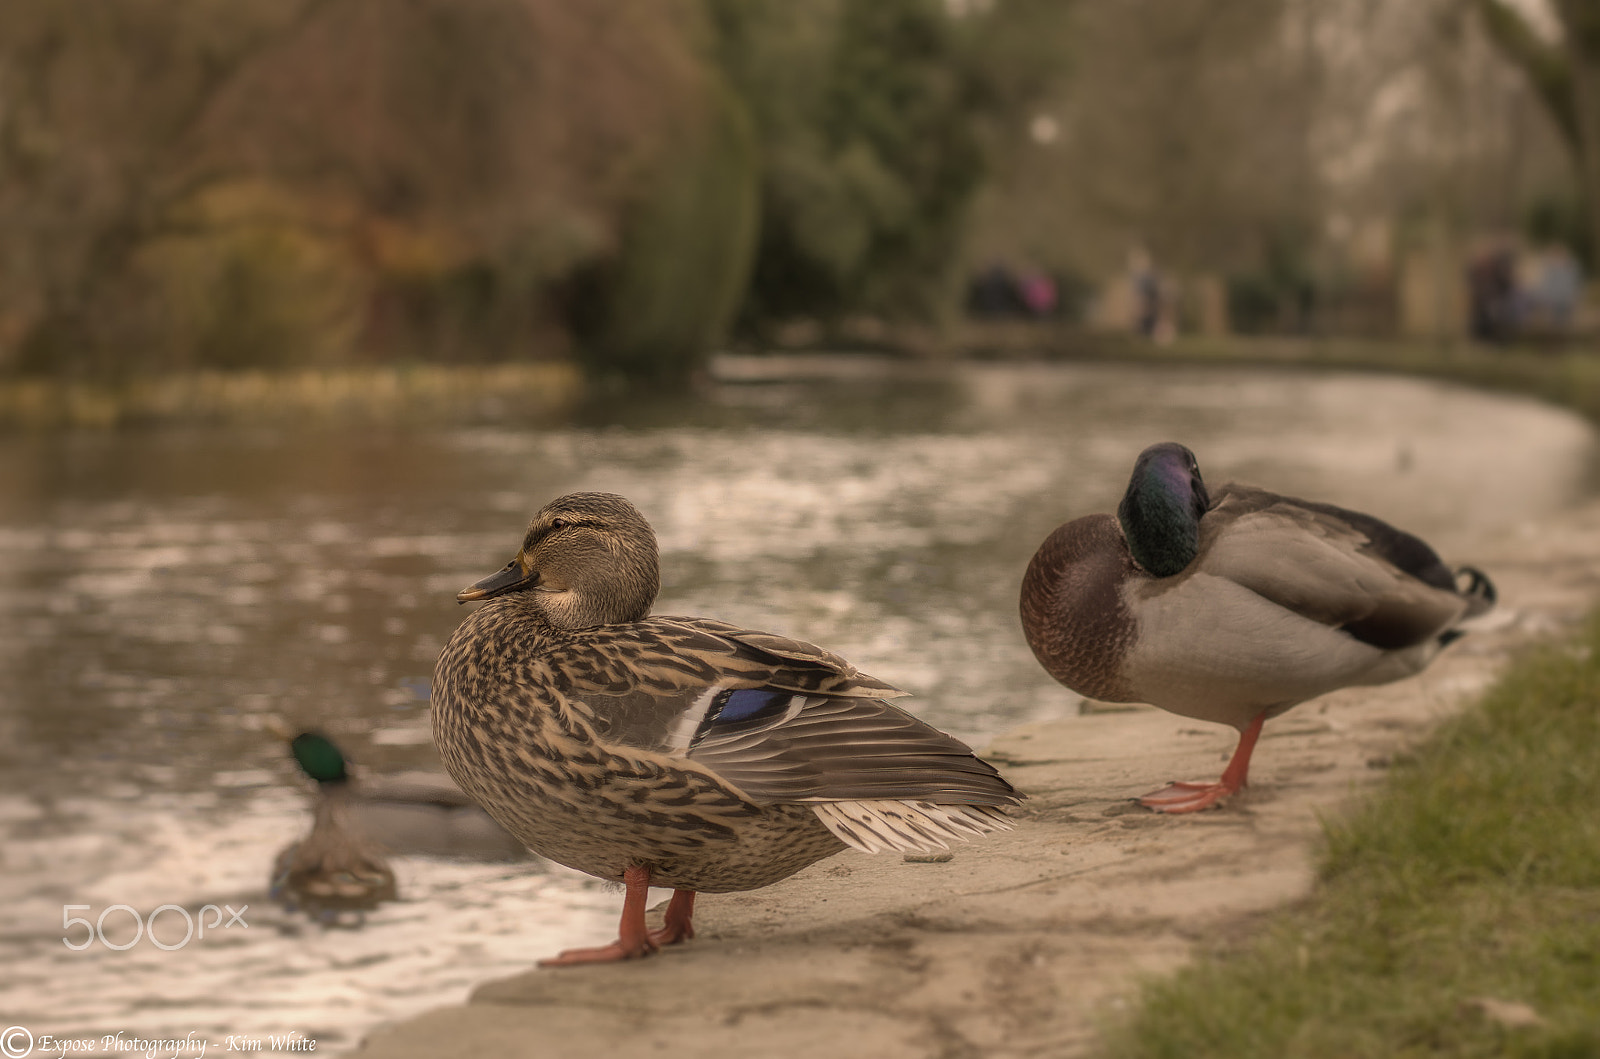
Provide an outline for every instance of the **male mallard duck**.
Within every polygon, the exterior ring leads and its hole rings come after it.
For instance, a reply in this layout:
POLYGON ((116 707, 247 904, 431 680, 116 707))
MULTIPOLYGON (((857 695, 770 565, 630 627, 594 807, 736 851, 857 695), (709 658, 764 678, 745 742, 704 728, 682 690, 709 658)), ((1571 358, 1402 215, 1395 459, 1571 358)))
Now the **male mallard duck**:
MULTIPOLYGON (((342 789, 345 822, 353 833, 390 854, 427 856, 486 862, 526 859, 530 852, 471 799, 448 776, 438 772, 410 771, 392 774, 348 776, 342 789)), ((320 767, 319 760, 339 759, 341 767, 348 767, 341 752, 325 735, 308 732, 292 737, 276 723, 272 728, 284 737, 302 770, 316 779, 310 769, 320 767)))
POLYGON ((313 733, 301 733, 290 742, 293 755, 304 772, 318 783, 318 794, 312 831, 304 838, 281 851, 274 862, 269 895, 305 909, 314 916, 335 917, 342 911, 365 911, 397 896, 394 875, 376 844, 364 837, 350 820, 355 793, 342 753, 328 739, 313 733))
POLYGON ((883 700, 903 693, 811 644, 703 618, 649 616, 659 585, 657 543, 650 525, 626 499, 609 493, 579 493, 557 499, 536 513, 512 562, 457 594, 460 602, 489 600, 466 619, 440 656, 433 685, 433 734, 447 768, 460 786, 536 853, 627 888, 618 941, 604 947, 566 951, 544 966, 629 959, 692 936, 694 893, 748 890, 769 885, 849 846, 869 852, 943 850, 947 841, 1010 828, 1001 808, 1023 797, 965 745, 883 700), (646 931, 643 906, 649 884, 675 888, 662 930, 646 931))
POLYGON ((1341 687, 1387 683, 1416 673, 1459 634, 1457 623, 1492 608, 1496 592, 1487 577, 1471 567, 1452 572, 1426 543, 1371 516, 1231 482, 1209 495, 1191 450, 1172 442, 1149 447, 1139 457, 1116 516, 1096 514, 1061 525, 1043 542, 1023 577, 1020 608, 1025 635, 1038 660, 1056 680, 1085 696, 1108 701, 1150 703, 1175 714, 1233 725, 1243 733, 1232 760, 1217 783, 1176 783, 1141 798, 1142 804, 1167 813, 1205 809, 1245 786, 1250 757, 1264 722, 1301 702, 1341 687))

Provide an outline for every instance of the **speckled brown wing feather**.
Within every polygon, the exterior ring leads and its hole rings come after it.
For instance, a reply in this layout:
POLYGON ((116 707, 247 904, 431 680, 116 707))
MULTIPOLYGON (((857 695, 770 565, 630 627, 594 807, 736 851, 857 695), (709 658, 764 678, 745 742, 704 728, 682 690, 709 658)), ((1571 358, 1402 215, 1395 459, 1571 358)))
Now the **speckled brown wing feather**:
POLYGON ((905 691, 861 672, 843 658, 814 644, 770 633, 744 629, 715 619, 658 615, 647 619, 647 623, 657 623, 705 633, 737 645, 740 654, 768 659, 785 680, 796 681, 780 685, 798 690, 818 690, 833 694, 867 694, 881 698, 892 698, 907 695, 905 691), (819 678, 824 682, 813 687, 810 682, 819 678))
POLYGON ((881 699, 883 695, 904 693, 859 671, 832 654, 807 643, 701 619, 653 617, 644 621, 586 631, 582 646, 550 645, 542 659, 559 678, 567 702, 586 715, 598 738, 609 744, 683 757, 714 773, 757 803, 913 798, 979 805, 1015 804, 1017 793, 964 744, 881 699), (760 712, 719 717, 726 692, 765 691, 760 712))
POLYGON ((900 799, 928 800, 946 804, 1007 806, 1021 801, 1016 791, 966 745, 882 700, 791 696, 792 705, 779 716, 708 727, 689 748, 688 758, 709 768, 758 802, 900 799))
POLYGON ((745 630, 712 620, 654 616, 641 621, 586 630, 580 638, 553 632, 540 647, 540 671, 529 683, 553 682, 565 696, 585 705, 601 738, 640 750, 684 750, 696 724, 682 733, 683 719, 713 689, 766 687, 802 693, 871 698, 904 695, 902 691, 860 672, 833 654, 800 641, 745 630))

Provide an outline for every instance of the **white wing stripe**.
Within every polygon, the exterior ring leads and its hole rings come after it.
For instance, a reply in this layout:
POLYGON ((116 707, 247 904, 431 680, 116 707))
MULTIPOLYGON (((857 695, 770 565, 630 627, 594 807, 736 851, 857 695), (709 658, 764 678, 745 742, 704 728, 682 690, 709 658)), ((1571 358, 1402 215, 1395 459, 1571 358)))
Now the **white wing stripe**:
POLYGON ((889 851, 930 853, 947 849, 950 840, 962 841, 991 832, 1011 830, 1013 825, 997 808, 986 806, 937 804, 924 801, 871 800, 812 804, 813 811, 835 836, 853 848, 870 853, 889 851))
POLYGON ((724 689, 724 685, 716 684, 706 689, 679 718, 669 734, 667 747, 672 750, 685 750, 689 744, 716 698, 724 689))

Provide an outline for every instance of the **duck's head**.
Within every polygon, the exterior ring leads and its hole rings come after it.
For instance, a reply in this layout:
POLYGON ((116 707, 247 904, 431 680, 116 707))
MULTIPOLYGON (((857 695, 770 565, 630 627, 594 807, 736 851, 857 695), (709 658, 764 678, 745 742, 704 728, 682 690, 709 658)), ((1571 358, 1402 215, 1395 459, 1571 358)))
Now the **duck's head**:
POLYGON ((659 589, 658 547, 653 530, 636 508, 622 496, 605 493, 575 493, 554 500, 534 515, 518 554, 503 569, 466 587, 456 597, 462 603, 511 594, 526 594, 526 599, 547 621, 560 628, 573 629, 640 620, 648 615, 659 589))
POLYGON ((342 783, 348 780, 345 758, 339 749, 327 738, 317 733, 304 732, 295 736, 290 742, 291 751, 303 772, 319 784, 342 783))
POLYGON ((1186 568, 1198 553, 1199 523, 1211 504, 1193 452, 1181 444, 1169 442, 1148 447, 1138 457, 1126 492, 1116 514, 1136 564, 1155 577, 1173 576, 1186 568))

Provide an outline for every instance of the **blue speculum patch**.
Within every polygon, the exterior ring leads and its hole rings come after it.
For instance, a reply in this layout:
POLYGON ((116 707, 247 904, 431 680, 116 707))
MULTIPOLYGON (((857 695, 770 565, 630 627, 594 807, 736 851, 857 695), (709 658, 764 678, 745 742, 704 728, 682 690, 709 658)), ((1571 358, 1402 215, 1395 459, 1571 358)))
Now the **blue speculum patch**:
POLYGON ((750 720, 764 715, 780 713, 787 708, 794 695, 793 691, 757 688, 753 689, 732 689, 720 695, 707 719, 709 723, 732 723, 750 720))

